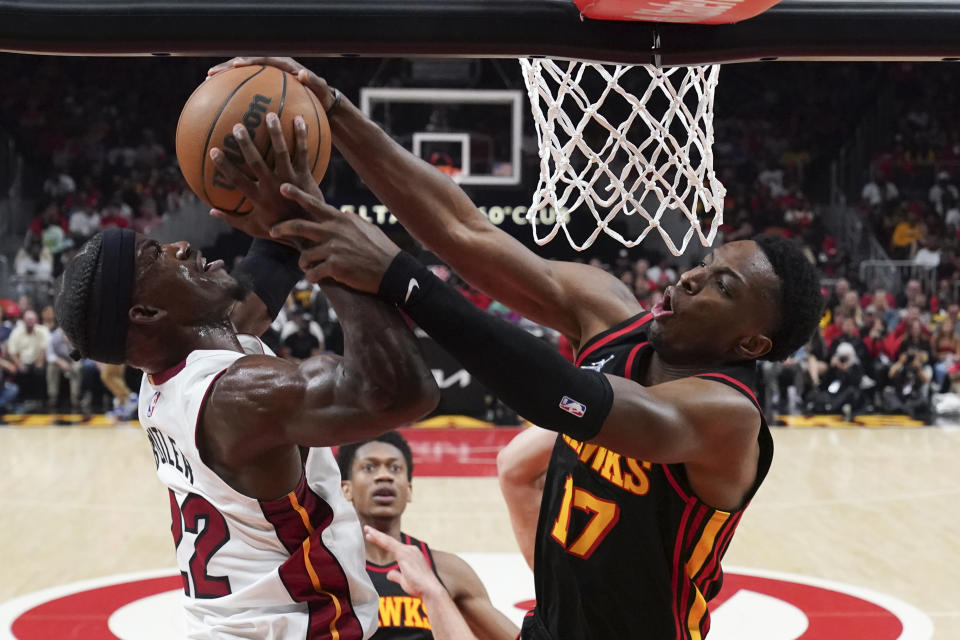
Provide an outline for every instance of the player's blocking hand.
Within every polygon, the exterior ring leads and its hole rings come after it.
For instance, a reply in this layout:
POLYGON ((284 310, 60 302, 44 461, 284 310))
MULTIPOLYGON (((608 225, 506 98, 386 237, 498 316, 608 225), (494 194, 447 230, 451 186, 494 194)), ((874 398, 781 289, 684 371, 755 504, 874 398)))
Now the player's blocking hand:
POLYGON ((292 58, 288 57, 236 57, 208 69, 208 78, 226 70, 239 67, 255 65, 263 65, 275 67, 296 76, 299 82, 309 88, 318 98, 325 111, 329 111, 333 105, 334 101, 333 92, 325 80, 292 58))
POLYGON ((359 291, 376 294, 384 274, 400 250, 380 229, 356 215, 340 211, 292 184, 283 184, 279 193, 295 202, 307 212, 312 220, 298 219, 281 222, 271 229, 270 237, 307 248, 301 248, 300 266, 308 281, 315 282, 330 278, 359 291))
POLYGON ((369 526, 364 526, 364 532, 367 540, 379 546, 393 555, 397 562, 399 570, 392 570, 386 575, 388 579, 400 585, 403 590, 411 596, 426 599, 445 590, 441 583, 427 563, 421 550, 415 546, 403 544, 395 539, 369 526))
POLYGON ((253 237, 270 238, 269 229, 278 222, 297 217, 302 217, 310 215, 294 202, 280 194, 280 185, 284 183, 295 184, 315 198, 323 199, 318 185, 309 168, 308 157, 307 126, 301 115, 294 119, 294 152, 292 161, 283 133, 279 118, 271 111, 266 117, 266 126, 271 139, 274 168, 270 169, 253 142, 246 128, 240 122, 234 126, 233 133, 246 163, 253 175, 253 179, 238 168, 219 147, 211 148, 210 155, 226 182, 230 183, 253 204, 252 212, 244 214, 237 214, 211 209, 210 214, 253 237))

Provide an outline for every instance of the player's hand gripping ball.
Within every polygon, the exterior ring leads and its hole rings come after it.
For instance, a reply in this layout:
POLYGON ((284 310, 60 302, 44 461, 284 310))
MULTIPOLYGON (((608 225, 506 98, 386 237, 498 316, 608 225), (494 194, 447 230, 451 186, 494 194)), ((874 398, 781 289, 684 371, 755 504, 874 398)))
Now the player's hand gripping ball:
POLYGON ((220 72, 203 82, 188 99, 181 113, 176 134, 176 151, 182 172, 190 188, 211 207, 233 214, 247 214, 254 206, 218 169, 208 151, 213 147, 221 148, 231 162, 253 179, 231 129, 240 122, 270 168, 274 163, 271 141, 266 126, 266 113, 273 112, 279 116, 289 151, 294 149, 294 118, 301 114, 307 125, 308 166, 318 183, 327 169, 331 152, 331 134, 325 112, 315 94, 300 83, 295 76, 271 66, 256 65, 239 67, 220 72))

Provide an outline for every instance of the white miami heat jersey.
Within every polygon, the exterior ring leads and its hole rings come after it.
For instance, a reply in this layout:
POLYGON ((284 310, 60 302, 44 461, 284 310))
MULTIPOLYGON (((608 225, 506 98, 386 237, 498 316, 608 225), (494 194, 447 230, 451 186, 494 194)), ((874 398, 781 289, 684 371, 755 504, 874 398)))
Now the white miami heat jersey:
POLYGON ((144 376, 140 393, 139 419, 152 445, 159 478, 169 489, 173 536, 184 587, 187 635, 191 639, 358 640, 376 632, 379 598, 366 573, 364 545, 359 519, 341 492, 339 469, 329 448, 310 448, 300 485, 286 496, 265 502, 237 493, 200 459, 195 434, 200 411, 213 382, 235 361, 247 354, 275 354, 253 336, 239 336, 245 353, 223 350, 194 350, 181 365, 154 376, 144 376))

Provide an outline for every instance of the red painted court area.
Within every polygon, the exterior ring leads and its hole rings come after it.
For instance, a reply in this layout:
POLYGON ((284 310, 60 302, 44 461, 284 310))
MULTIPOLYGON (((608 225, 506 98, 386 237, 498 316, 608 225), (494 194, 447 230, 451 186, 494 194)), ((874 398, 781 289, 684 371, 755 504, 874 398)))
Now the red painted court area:
POLYGON ((496 477, 496 457, 498 452, 515 436, 523 429, 515 427, 479 428, 431 428, 417 427, 399 430, 409 442, 414 456, 415 472, 416 476, 449 477, 496 477))
MULTIPOLYGON (((787 579, 743 574, 734 570, 729 572, 722 591, 709 605, 714 615, 719 615, 725 606, 730 607, 736 596, 746 593, 757 595, 795 607, 805 620, 806 627, 798 634, 781 629, 785 634, 777 635, 775 640, 914 640, 925 636, 911 616, 897 613, 863 597, 841 591, 845 586, 840 584, 821 586, 787 579)), ((144 598, 181 589, 180 577, 173 575, 107 585, 78 591, 53 598, 26 610, 14 619, 10 629, 17 640, 35 640, 67 637, 88 640, 116 640, 127 635, 118 636, 110 623, 111 616, 124 606, 144 598)), ((751 617, 754 622, 761 619, 769 630, 778 629, 777 609, 769 609, 762 604, 747 611, 739 611, 732 614, 751 617)), ((527 610, 535 605, 533 599, 514 603, 517 610, 527 610)), ((729 628, 718 631, 718 636, 725 640, 732 637, 729 628)), ((153 611, 153 615, 161 615, 161 611, 153 611)), ((158 619, 156 623, 169 624, 158 619)))

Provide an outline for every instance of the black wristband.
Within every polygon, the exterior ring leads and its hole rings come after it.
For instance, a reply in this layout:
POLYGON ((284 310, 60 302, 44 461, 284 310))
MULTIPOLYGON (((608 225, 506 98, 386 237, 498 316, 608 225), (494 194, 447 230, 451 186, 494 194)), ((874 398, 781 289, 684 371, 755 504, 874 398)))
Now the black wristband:
POLYGON ((402 251, 397 254, 384 274, 379 287, 378 294, 382 299, 401 307, 418 299, 424 295, 426 287, 430 287, 436 279, 432 272, 409 253, 402 251))
POLYGON ((401 252, 394 259, 382 279, 378 295, 398 306, 498 398, 522 416, 541 427, 567 434, 581 441, 591 440, 599 432, 613 404, 613 390, 606 376, 595 371, 577 368, 546 343, 514 325, 481 311, 455 289, 435 276, 410 254, 401 252))
POLYGON ((244 259, 237 265, 232 274, 234 278, 248 286, 264 303, 271 319, 275 319, 293 288, 304 276, 299 267, 299 252, 288 246, 262 238, 255 238, 252 243, 244 259))

